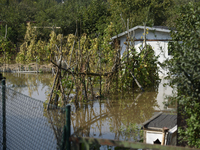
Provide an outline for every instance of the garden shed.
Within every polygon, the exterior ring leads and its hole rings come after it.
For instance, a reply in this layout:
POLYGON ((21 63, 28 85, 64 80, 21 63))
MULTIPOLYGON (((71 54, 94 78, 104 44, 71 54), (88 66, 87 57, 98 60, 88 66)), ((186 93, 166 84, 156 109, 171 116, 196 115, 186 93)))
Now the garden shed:
POLYGON ((175 114, 164 113, 160 112, 161 113, 158 113, 150 119, 146 121, 143 125, 142 129, 144 130, 144 143, 151 144, 169 145, 176 145, 177 131, 177 115, 175 114))
MULTIPOLYGON (((161 63, 163 62, 168 58, 170 58, 170 53, 168 50, 168 44, 171 40, 172 39, 170 35, 171 30, 167 27, 161 26, 147 27, 149 26, 137 26, 128 30, 130 35, 134 40, 133 45, 134 43, 134 46, 138 52, 144 47, 144 38, 146 39, 146 43, 147 45, 151 45, 155 52, 156 57, 157 56, 159 55, 159 59, 157 60, 161 63), (144 31, 146 31, 146 38, 145 36, 144 31)), ((117 39, 119 44, 121 48, 121 57, 123 54, 126 50, 126 46, 125 44, 127 41, 128 32, 126 31, 124 32, 119 34, 111 38, 112 40, 116 40, 117 39)), ((165 76, 167 72, 166 70, 160 68, 160 71, 159 76, 165 76)))

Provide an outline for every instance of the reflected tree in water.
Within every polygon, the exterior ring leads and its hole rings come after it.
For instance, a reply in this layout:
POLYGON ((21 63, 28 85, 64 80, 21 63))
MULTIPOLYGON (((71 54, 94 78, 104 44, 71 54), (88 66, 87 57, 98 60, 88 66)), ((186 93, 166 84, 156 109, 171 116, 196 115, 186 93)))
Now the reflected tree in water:
POLYGON ((51 74, 30 74, 12 73, 3 73, 3 77, 4 75, 6 78, 7 85, 11 87, 15 90, 21 93, 22 93, 25 87, 29 88, 28 89, 28 96, 32 97, 32 94, 35 92, 39 93, 38 92, 38 87, 41 86, 42 86, 42 90, 45 86, 50 87, 50 83, 53 78, 51 74))
POLYGON ((51 128, 53 129, 57 143, 58 147, 60 147, 62 143, 61 144, 62 140, 63 132, 63 128, 65 124, 65 111, 62 109, 52 109, 49 111, 44 110, 43 116, 44 115, 47 119, 50 124, 51 124, 51 128))
MULTIPOLYGON (((120 97, 120 95, 116 95, 108 97, 104 99, 93 101, 86 103, 80 103, 77 105, 72 105, 71 114, 71 123, 73 132, 72 133, 73 136, 90 137, 97 137, 103 138, 103 135, 115 133, 114 134, 113 138, 117 140, 122 140, 137 141, 141 140, 142 136, 139 129, 137 127, 147 120, 152 117, 153 113, 155 112, 154 108, 158 106, 156 99, 157 95, 157 92, 134 93, 129 92, 129 94, 124 93, 124 95, 120 97)), ((64 121, 66 116, 59 112, 53 111, 52 113, 50 109, 49 113, 45 112, 49 122, 51 123, 55 133, 56 137, 60 137, 61 135, 63 119, 64 121)))

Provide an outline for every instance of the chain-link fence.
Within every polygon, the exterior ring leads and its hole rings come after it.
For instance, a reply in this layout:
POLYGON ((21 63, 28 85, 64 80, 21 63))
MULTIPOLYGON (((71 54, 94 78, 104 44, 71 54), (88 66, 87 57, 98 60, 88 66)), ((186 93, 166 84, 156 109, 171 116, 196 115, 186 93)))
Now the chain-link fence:
POLYGON ((59 149, 62 144, 62 135, 63 129, 65 122, 65 116, 64 109, 56 109, 53 105, 48 112, 45 108, 45 103, 17 92, 7 87, 1 85, 0 88, 0 145, 0 149, 15 150, 54 150, 59 149), (5 98, 3 94, 5 90, 5 98), (4 99, 6 100, 4 104, 4 99))

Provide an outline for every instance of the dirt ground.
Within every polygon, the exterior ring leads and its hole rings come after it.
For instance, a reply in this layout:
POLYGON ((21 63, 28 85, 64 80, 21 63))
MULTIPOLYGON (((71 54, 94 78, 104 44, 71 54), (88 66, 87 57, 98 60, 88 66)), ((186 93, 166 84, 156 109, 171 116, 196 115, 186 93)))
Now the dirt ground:
POLYGON ((53 64, 49 64, 41 65, 38 64, 37 66, 36 63, 31 63, 27 65, 21 64, 0 64, 0 71, 9 71, 7 72, 16 71, 35 71, 39 70, 37 71, 47 72, 51 72, 51 70, 53 66, 53 64))

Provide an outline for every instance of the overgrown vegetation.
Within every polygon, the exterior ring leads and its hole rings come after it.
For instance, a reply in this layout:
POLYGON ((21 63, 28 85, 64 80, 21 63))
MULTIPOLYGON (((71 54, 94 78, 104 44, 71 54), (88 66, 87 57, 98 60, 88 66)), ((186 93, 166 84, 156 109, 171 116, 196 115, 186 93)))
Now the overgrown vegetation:
POLYGON ((177 93, 171 98, 172 102, 178 102, 178 120, 179 130, 178 128, 179 136, 179 144, 184 143, 189 146, 193 147, 200 148, 200 62, 199 64, 200 56, 200 44, 199 46, 200 40, 199 34, 200 28, 200 6, 192 3, 189 3, 189 5, 185 5, 182 7, 180 7, 180 13, 177 17, 176 26, 177 33, 175 30, 172 34, 172 38, 173 42, 170 48, 173 58, 168 61, 169 73, 170 84, 174 89, 177 93))
POLYGON ((199 147, 200 143, 199 139, 200 135, 199 114, 200 107, 199 98, 200 83, 199 82, 199 57, 200 59, 199 45, 200 15, 199 0, 196 0, 189 4, 190 0, 105 0, 23 0, 2 0, 0 3, 0 59, 1 63, 9 63, 14 60, 18 63, 26 64, 32 62, 47 63, 54 62, 57 70, 51 94, 54 95, 49 99, 49 103, 53 103, 60 106, 70 101, 70 94, 72 93, 76 95, 72 100, 76 102, 87 100, 94 97, 93 88, 94 82, 101 81, 102 90, 98 93, 100 97, 102 92, 118 92, 136 86, 132 73, 143 87, 153 86, 157 86, 158 77, 157 66, 157 57, 155 57, 152 47, 148 45, 138 53, 133 46, 128 44, 126 53, 120 59, 120 49, 116 42, 113 47, 110 43, 110 37, 127 30, 126 26, 131 28, 137 25, 158 26, 162 25, 176 28, 177 32, 171 33, 174 43, 171 49, 173 57, 168 63, 169 67, 169 76, 171 80, 170 85, 177 89, 177 95, 171 99, 177 100, 182 111, 183 120, 186 120, 186 126, 182 126, 180 130, 180 138, 190 146, 199 147), (184 6, 179 9, 180 4, 184 6))
MULTIPOLYGON (((26 32, 26 22, 32 22, 34 26, 38 26, 37 30, 39 33, 37 36, 37 40, 48 40, 48 36, 51 31, 47 28, 42 27, 62 27, 56 30, 56 33, 61 33, 65 35, 74 34, 77 26, 79 29, 79 34, 84 33, 91 34, 95 35, 96 33, 102 35, 104 31, 111 22, 113 22, 115 29, 114 35, 121 33, 124 29, 124 25, 121 21, 121 15, 126 23, 129 18, 129 27, 131 28, 137 25, 142 25, 145 21, 147 26, 154 26, 162 25, 171 26, 174 22, 178 13, 177 8, 180 4, 187 4, 190 0, 159 0, 161 1, 153 0, 86 0, 44 0, 2 0, 0 3, 0 16, 1 26, 0 34, 4 36, 5 30, 5 25, 8 24, 8 33, 7 37, 12 43, 17 44, 18 48, 24 40, 24 36, 26 32)), ((197 2, 200 0, 194 0, 197 2)))

